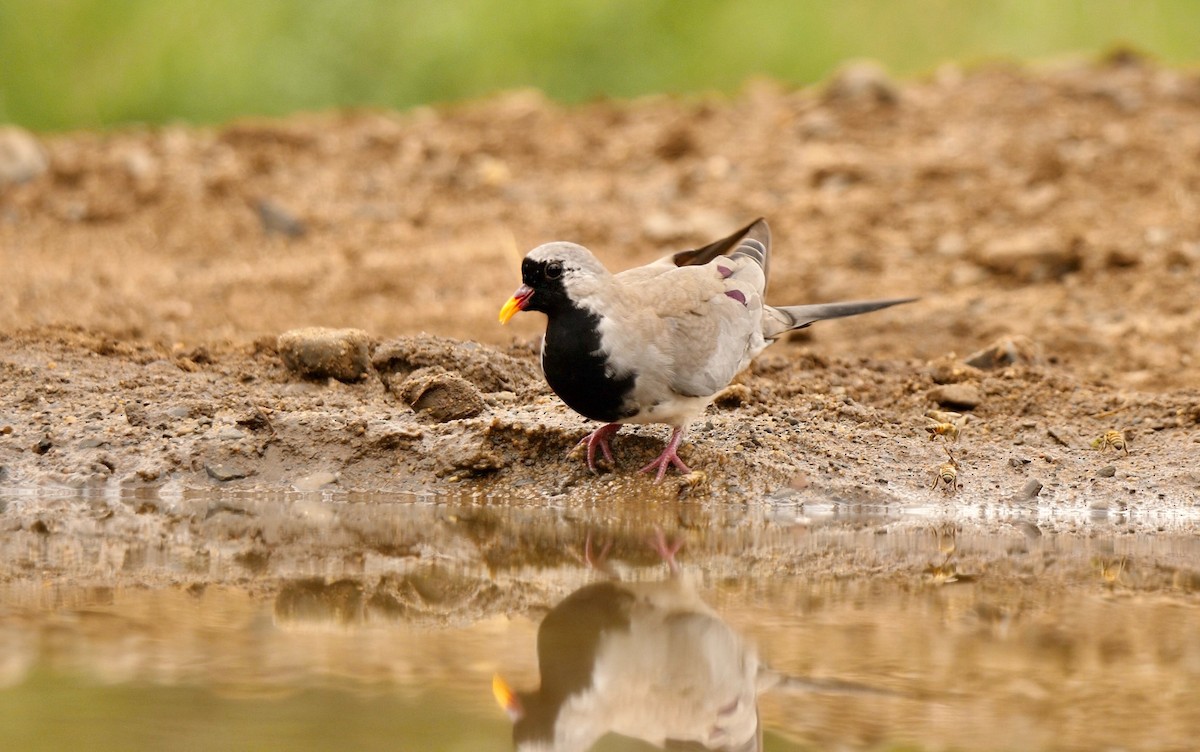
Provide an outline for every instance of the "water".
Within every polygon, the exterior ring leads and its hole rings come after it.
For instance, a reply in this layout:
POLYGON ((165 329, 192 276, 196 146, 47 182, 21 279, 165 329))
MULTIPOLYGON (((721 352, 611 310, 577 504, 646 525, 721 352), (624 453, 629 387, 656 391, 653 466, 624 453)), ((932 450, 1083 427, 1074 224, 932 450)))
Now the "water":
MULTIPOLYGON (((1188 521, 1164 520, 1153 535, 1127 518, 1074 519, 982 508, 896 513, 881 509, 737 507, 607 501, 583 508, 366 498, 182 496, 174 499, 59 500, 44 529, 21 521, 43 499, 13 498, 0 519, 11 521, 0 546, 0 750, 186 750, 511 750, 511 723, 491 696, 496 672, 519 690, 538 686, 537 631, 547 611, 584 586, 606 581, 669 589, 675 599, 697 598, 713 610, 706 633, 728 635, 771 667, 774 684, 757 696, 765 749, 970 750, 1193 749, 1200 737, 1200 543, 1188 521), (657 528, 684 542, 675 579, 648 543, 657 528), (590 534, 594 554, 611 541, 607 574, 585 566, 584 547, 590 534)), ((608 737, 596 749, 654 749, 645 742, 608 737)), ((722 663, 710 640, 691 665, 722 663)), ((670 632, 670 643, 682 651, 687 640, 670 632)), ((624 656, 646 648, 627 643, 624 656)))

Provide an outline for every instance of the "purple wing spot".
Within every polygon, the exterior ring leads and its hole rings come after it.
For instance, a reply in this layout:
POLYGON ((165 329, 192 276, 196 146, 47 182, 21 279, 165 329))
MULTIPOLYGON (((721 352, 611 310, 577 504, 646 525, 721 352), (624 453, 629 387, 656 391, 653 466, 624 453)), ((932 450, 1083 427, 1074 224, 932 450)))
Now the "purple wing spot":
POLYGON ((741 292, 737 290, 730 290, 723 293, 732 299, 736 300, 745 306, 747 303, 745 295, 741 292))
POLYGON ((728 278, 733 274, 733 270, 729 268, 724 266, 718 265, 717 268, 723 279, 724 278, 728 278))

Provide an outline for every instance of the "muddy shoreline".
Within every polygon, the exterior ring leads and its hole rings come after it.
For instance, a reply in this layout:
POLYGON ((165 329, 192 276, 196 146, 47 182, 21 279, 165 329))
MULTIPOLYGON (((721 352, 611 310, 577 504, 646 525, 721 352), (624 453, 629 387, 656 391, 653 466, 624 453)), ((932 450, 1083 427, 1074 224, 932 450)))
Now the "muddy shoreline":
MULTIPOLYGON (((1114 62, 1036 70, 999 66, 967 71, 947 67, 926 81, 790 90, 760 82, 733 100, 643 100, 563 109, 527 91, 455 108, 309 115, 206 129, 177 126, 41 137, 42 171, 0 191, 0 247, 8 277, 0 311, 0 463, 3 487, 145 497, 197 492, 391 493, 591 504, 614 498, 903 506, 982 504, 1120 514, 1193 511, 1199 499, 1200 385, 1195 369, 1200 287, 1200 77, 1125 57, 1114 62), (537 315, 521 316, 509 330, 495 326, 495 311, 516 283, 517 258, 524 249, 555 237, 585 242, 615 269, 706 242, 761 214, 771 220, 777 242, 769 300, 784 303, 915 294, 920 303, 843 322, 824 322, 765 352, 693 429, 682 453, 702 474, 657 485, 631 472, 659 452, 665 427, 625 428, 613 444, 620 466, 595 478, 568 451, 590 428, 549 394, 536 369, 537 315), (279 335, 306 326, 361 329, 364 372, 339 379, 303 377, 281 354, 279 335), (969 416, 957 442, 929 438, 925 414, 950 408, 969 416), (948 447, 959 464, 953 483, 936 483, 948 447), (1130 452, 1091 445, 1108 431, 1120 431, 1130 452)), ((11 525, 60 524, 33 512, 11 525)))

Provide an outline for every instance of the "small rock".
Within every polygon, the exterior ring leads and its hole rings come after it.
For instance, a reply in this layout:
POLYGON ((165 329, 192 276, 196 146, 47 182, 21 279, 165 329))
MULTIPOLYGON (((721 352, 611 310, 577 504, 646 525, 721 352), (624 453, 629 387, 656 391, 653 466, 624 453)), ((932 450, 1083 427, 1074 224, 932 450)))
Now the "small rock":
POLYGON ((430 417, 439 422, 468 418, 480 414, 484 408, 483 399, 478 389, 464 378, 439 366, 431 366, 412 372, 394 391, 419 414, 430 417))
POLYGON ((53 443, 49 437, 44 437, 36 443, 32 448, 35 453, 39 455, 44 455, 53 447, 53 443))
POLYGON ((962 409, 971 410, 983 402, 983 395, 977 386, 965 383, 953 383, 939 386, 929 391, 927 395, 929 399, 944 407, 955 409, 962 409))
POLYGON ((1037 498, 1043 488, 1043 484, 1038 479, 1029 479, 1025 484, 1017 495, 1017 500, 1032 500, 1037 498))
POLYGON ((1026 337, 1017 335, 1000 338, 985 348, 974 353, 966 358, 965 363, 975 368, 986 370, 992 370, 1018 364, 1036 364, 1042 362, 1041 350, 1033 341, 1026 337))
POLYGON ((420 439, 424 434, 420 427, 413 425, 402 425, 397 427, 388 427, 381 430, 372 431, 368 436, 372 447, 380 451, 391 451, 411 442, 420 439))
POLYGON ((493 188, 508 184, 512 178, 512 168, 503 160, 486 155, 479 155, 475 160, 473 167, 474 176, 480 185, 493 188))
POLYGON ((685 125, 680 124, 669 129, 658 141, 654 148, 655 154, 661 159, 668 161, 676 161, 684 157, 694 154, 699 151, 693 131, 685 125))
POLYGON ((1068 448, 1072 446, 1071 434, 1064 427, 1051 427, 1047 428, 1047 433, 1050 438, 1059 444, 1068 448))
POLYGON ((826 101, 840 101, 876 105, 893 105, 900 101, 900 93, 898 87, 879 63, 868 60, 849 61, 834 73, 825 91, 826 101))
POLYGON ((205 471, 210 477, 220 482, 226 482, 247 477, 252 473, 248 470, 234 465, 220 464, 214 465, 205 465, 205 471))
POLYGON ((78 448, 85 449, 97 448, 106 445, 108 442, 103 439, 97 438, 90 438, 79 441, 78 448))
POLYGON ((261 199, 256 203, 255 207, 264 230, 269 234, 278 234, 293 238, 302 237, 306 232, 306 226, 289 211, 278 204, 268 199, 261 199))
POLYGON ((976 380, 983 375, 978 369, 959 361, 953 357, 947 356, 934 361, 930 366, 929 373, 932 381, 939 385, 959 383, 965 381, 976 380))
POLYGON ((309 327, 285 332, 278 337, 277 350, 285 365, 292 371, 309 378, 323 378, 330 377, 346 382, 358 380, 367 373, 370 365, 369 345, 370 337, 365 331, 358 329, 333 329, 317 327, 309 327))
POLYGON ((1035 283, 1056 280, 1081 268, 1082 262, 1081 240, 1062 238, 1057 230, 1050 228, 1041 228, 996 238, 982 246, 971 258, 973 262, 997 275, 1010 277, 1021 283, 1035 283))
POLYGON ((49 166, 48 159, 38 140, 26 130, 13 126, 0 127, 0 188, 10 184, 18 184, 32 180, 45 173, 49 166))
POLYGON ((438 455, 439 465, 438 474, 444 477, 451 473, 455 473, 457 477, 481 475, 499 470, 507 466, 507 460, 484 446, 474 445, 467 441, 452 442, 440 450, 438 455))
POLYGON ((1096 478, 1110 478, 1115 476, 1116 470, 1115 466, 1110 465, 1100 468, 1096 473, 1096 478))
POLYGON ((1016 468, 1020 468, 1031 463, 1031 459, 1020 457, 1010 457, 1008 461, 1011 467, 1016 468))
POLYGON ((231 426, 225 426, 214 430, 209 433, 209 438, 224 441, 238 441, 243 439, 247 436, 246 432, 231 426))
POLYGON ((327 471, 318 471, 300 478, 293 482, 292 486, 296 491, 303 492, 310 492, 320 490, 322 487, 336 483, 338 479, 337 474, 327 471))
POLYGON ((140 404, 135 402, 130 402, 125 405, 124 412, 128 423, 132 426, 138 426, 147 425, 149 421, 147 415, 145 408, 140 404))

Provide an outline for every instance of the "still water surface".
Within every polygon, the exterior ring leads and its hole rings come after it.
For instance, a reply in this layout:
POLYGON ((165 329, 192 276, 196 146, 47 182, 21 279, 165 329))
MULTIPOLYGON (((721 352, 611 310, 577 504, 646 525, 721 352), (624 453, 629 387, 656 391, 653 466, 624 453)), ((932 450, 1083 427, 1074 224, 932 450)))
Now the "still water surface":
MULTIPOLYGON (((598 582, 634 594, 618 639, 606 632, 604 681, 617 684, 605 708, 577 707, 569 723, 598 728, 611 721, 632 736, 662 739, 654 718, 718 698, 714 717, 686 720, 716 748, 738 748, 739 720, 761 718, 762 749, 971 750, 1196 749, 1200 744, 1200 539, 1184 525, 1152 534, 1133 534, 1123 519, 1060 520, 942 510, 915 515, 873 510, 795 510, 599 504, 590 509, 377 500, 256 498, 179 499, 142 528, 90 526, 4 533, 0 590, 0 750, 512 750, 512 725, 492 694, 495 673, 519 691, 538 687, 538 625, 574 593, 594 611, 563 623, 587 632, 617 599, 596 596, 598 582), (675 577, 649 544, 658 528, 683 544, 675 577), (606 563, 588 567, 585 542, 591 536, 593 560, 611 542, 606 563), (666 689, 639 675, 674 671, 666 689), (633 708, 612 707, 621 696, 640 698, 633 708)), ((608 735, 594 749, 655 749, 649 742, 608 735)))

